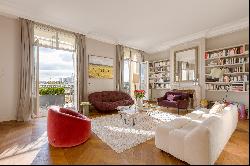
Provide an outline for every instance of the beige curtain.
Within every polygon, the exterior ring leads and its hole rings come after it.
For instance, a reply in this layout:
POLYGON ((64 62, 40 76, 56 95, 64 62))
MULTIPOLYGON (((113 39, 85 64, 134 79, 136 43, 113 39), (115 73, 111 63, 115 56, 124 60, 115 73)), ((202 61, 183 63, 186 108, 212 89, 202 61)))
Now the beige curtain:
POLYGON ((88 101, 87 90, 87 86, 88 68, 88 60, 86 55, 86 51, 85 36, 81 34, 76 34, 76 54, 77 72, 77 107, 78 111, 81 111, 82 107, 81 109, 80 103, 84 101, 88 101))
POLYGON ((32 99, 32 78, 34 74, 34 67, 33 46, 34 37, 33 32, 33 23, 32 21, 20 18, 21 32, 21 58, 20 79, 20 83, 18 99, 17 116, 17 120, 20 121, 27 121, 31 119, 32 112, 37 112, 34 109, 38 108, 33 104, 32 99))
POLYGON ((122 74, 123 70, 124 54, 124 47, 121 45, 116 45, 116 90, 118 91, 122 91, 123 73, 122 74))

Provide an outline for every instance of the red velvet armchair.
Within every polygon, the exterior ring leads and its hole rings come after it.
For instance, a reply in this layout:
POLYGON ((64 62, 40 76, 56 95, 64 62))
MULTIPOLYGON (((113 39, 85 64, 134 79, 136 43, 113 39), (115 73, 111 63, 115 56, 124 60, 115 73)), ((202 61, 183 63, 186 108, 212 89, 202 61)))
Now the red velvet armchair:
POLYGON ((78 145, 84 142, 90 137, 91 133, 91 120, 86 117, 78 113, 68 109, 62 108, 55 106, 48 108, 47 132, 48 134, 48 140, 51 145, 55 147, 70 147, 78 145))
POLYGON ((157 98, 158 104, 159 106, 168 107, 173 107, 178 109, 178 115, 179 113, 179 109, 186 109, 186 112, 189 104, 189 94, 187 93, 180 92, 176 92, 168 91, 170 92, 166 92, 164 96, 160 98, 157 98))

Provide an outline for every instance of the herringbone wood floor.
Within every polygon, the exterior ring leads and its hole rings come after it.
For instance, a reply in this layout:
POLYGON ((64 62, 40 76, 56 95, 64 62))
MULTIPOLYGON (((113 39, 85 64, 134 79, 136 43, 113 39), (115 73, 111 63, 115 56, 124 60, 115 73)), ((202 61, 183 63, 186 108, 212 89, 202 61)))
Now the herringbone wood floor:
MULTIPOLYGON (((78 146, 70 148, 52 148, 47 142, 46 131, 47 123, 46 118, 42 118, 36 119, 29 123, 22 123, 13 121, 0 123, 0 164, 175 164, 173 165, 182 164, 187 164, 164 152, 156 148, 154 144, 154 139, 150 140, 124 152, 119 154, 112 150, 109 146, 104 143, 93 133, 88 141, 78 146)), ((217 164, 249 164, 249 123, 248 119, 243 121, 239 121, 237 129, 233 134, 216 163, 217 164)), ((98 113, 92 113, 91 117, 99 116, 104 114, 98 113)))

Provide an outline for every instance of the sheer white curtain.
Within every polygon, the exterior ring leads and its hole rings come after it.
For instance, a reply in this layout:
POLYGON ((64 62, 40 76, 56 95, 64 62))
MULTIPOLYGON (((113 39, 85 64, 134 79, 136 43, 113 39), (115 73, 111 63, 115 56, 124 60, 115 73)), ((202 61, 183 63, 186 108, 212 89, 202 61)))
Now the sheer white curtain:
POLYGON ((60 29, 46 25, 38 23, 35 23, 34 26, 34 39, 35 43, 37 40, 38 45, 44 47, 61 50, 71 51, 75 51, 75 39, 76 37, 74 33, 70 32, 60 29))
POLYGON ((34 25, 32 21, 20 18, 21 32, 21 61, 19 90, 18 99, 17 116, 17 120, 20 121, 27 121, 31 119, 32 112, 36 112, 35 108, 37 108, 34 102, 33 103, 32 92, 33 86, 32 78, 34 74, 34 67, 33 40, 34 42, 33 36, 34 38, 33 31, 33 25, 34 25))

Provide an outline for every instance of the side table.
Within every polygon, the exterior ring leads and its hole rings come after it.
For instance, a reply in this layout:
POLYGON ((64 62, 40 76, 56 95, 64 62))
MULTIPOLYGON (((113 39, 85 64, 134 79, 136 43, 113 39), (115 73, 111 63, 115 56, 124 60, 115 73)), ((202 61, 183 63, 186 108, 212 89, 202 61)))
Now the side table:
POLYGON ((89 116, 89 105, 85 105, 84 107, 83 105, 83 113, 85 116, 89 116))

